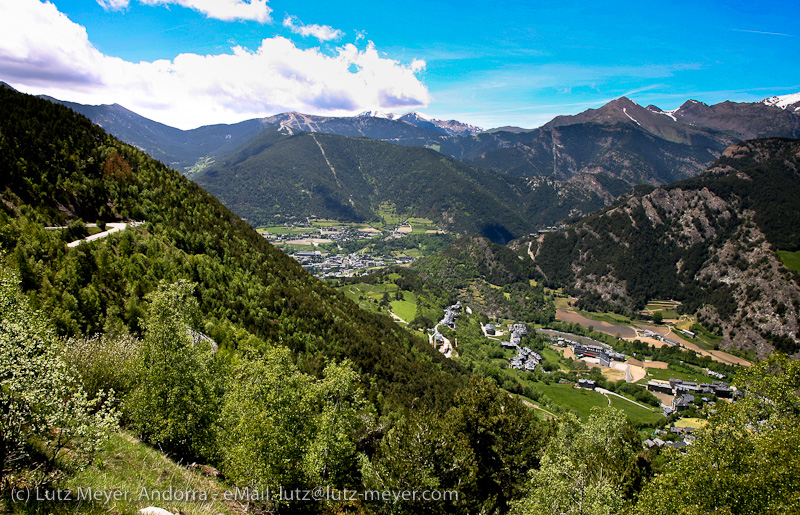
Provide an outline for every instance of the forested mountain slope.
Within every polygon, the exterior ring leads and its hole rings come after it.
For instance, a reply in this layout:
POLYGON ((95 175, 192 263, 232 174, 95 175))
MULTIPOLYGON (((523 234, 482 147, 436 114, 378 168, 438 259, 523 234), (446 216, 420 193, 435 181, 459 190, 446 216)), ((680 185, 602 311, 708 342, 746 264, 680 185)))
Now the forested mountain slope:
POLYGON ((741 103, 725 102, 711 106, 695 101, 688 101, 677 110, 666 112, 654 106, 643 107, 623 96, 597 109, 591 109, 575 115, 557 117, 540 128, 533 131, 512 134, 503 132, 479 136, 483 143, 468 149, 443 146, 441 151, 459 155, 460 159, 472 164, 523 176, 547 175, 563 179, 580 174, 602 172, 633 185, 644 181, 656 185, 665 184, 696 175, 717 158, 727 146, 743 139, 758 137, 800 137, 800 118, 797 114, 759 103, 741 103))
POLYGON ((690 99, 677 109, 667 112, 655 106, 642 107, 624 96, 598 108, 567 116, 559 116, 538 129, 495 130, 479 133, 476 128, 455 121, 434 123, 414 113, 392 118, 368 113, 353 117, 328 117, 289 112, 229 125, 214 125, 183 131, 146 119, 118 105, 90 106, 65 102, 69 106, 87 116, 116 136, 183 172, 216 159, 253 138, 263 129, 333 134, 351 137, 365 137, 406 146, 430 147, 470 164, 525 177, 541 175, 566 180, 577 175, 602 173, 634 185, 642 181, 663 184, 695 175, 716 159, 727 146, 742 139, 770 137, 800 137, 800 117, 797 112, 761 103, 724 102, 710 106, 690 99))
POLYGON ((194 176, 194 180, 254 225, 273 225, 310 216, 355 221, 377 220, 379 207, 383 202, 391 202, 399 213, 432 219, 444 228, 457 233, 476 233, 504 242, 529 232, 531 227, 514 203, 523 202, 530 190, 522 180, 472 168, 431 150, 418 147, 405 147, 363 138, 349 138, 335 135, 303 133, 289 135, 279 132, 265 131, 247 145, 220 160, 210 168, 194 176))
POLYGON ((145 307, 144 297, 162 281, 186 279, 197 283, 196 297, 205 316, 201 329, 223 345, 237 346, 237 330, 242 329, 262 341, 281 342, 308 360, 352 358, 368 380, 377 380, 377 390, 393 403, 406 404, 418 397, 428 404, 446 403, 461 380, 459 370, 384 317, 370 315, 304 271, 296 262, 274 247, 200 187, 142 153, 108 135, 81 116, 58 105, 0 87, 0 169, 3 179, 0 243, 6 259, 19 270, 23 287, 37 307, 51 314, 61 334, 91 334, 104 331, 139 331, 145 307), (73 249, 66 248, 65 240, 75 239, 75 231, 47 230, 43 227, 77 222, 140 220, 146 224, 73 249), (427 390, 431 380, 442 384, 433 394, 427 390))
POLYGON ((628 311, 642 309, 649 299, 666 298, 682 301, 685 312, 698 313, 699 319, 723 333, 727 345, 737 348, 756 348, 762 357, 775 349, 794 354, 800 350, 800 288, 797 275, 784 267, 776 251, 797 251, 800 247, 800 154, 800 141, 771 139, 748 141, 731 146, 717 162, 700 176, 650 191, 629 194, 615 206, 588 217, 564 231, 515 243, 522 256, 533 255, 533 266, 549 284, 564 286, 581 298, 584 306, 628 311))

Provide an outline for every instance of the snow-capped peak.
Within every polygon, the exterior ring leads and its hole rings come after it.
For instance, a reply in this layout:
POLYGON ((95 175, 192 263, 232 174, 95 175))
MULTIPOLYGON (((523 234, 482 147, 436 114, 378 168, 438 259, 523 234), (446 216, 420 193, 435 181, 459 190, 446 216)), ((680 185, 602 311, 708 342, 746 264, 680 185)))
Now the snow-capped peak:
POLYGON ((395 113, 393 113, 377 110, 370 110, 361 113, 356 116, 360 117, 369 118, 369 117, 376 118, 383 118, 387 119, 394 120, 402 116, 395 113))
POLYGON ((675 108, 677 109, 667 110, 662 110, 661 113, 669 117, 674 121, 677 121, 675 114, 678 110, 680 108, 675 108))
POLYGON ((420 113, 416 111, 411 111, 401 116, 407 118, 415 117, 421 120, 428 121, 434 121, 434 119, 422 113, 420 113))
POLYGON ((785 109, 790 106, 792 106, 794 111, 800 110, 800 93, 795 93, 779 96, 775 96, 764 99, 760 102, 767 105, 785 109))

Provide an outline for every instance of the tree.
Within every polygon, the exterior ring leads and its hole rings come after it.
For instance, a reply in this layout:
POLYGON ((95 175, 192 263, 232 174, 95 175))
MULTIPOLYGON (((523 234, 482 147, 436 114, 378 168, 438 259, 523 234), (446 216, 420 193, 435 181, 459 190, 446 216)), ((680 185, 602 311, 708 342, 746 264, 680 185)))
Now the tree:
POLYGON ((365 460, 362 470, 365 488, 377 490, 435 490, 454 489, 459 491, 461 498, 452 502, 432 501, 397 502, 392 507, 392 513, 469 513, 468 502, 475 502, 466 496, 464 490, 473 487, 478 471, 475 455, 464 435, 454 431, 451 421, 425 409, 413 411, 396 423, 381 441, 378 451, 371 461, 365 460))
POLYGON ((27 450, 34 444, 48 460, 46 468, 52 469, 63 455, 82 460, 91 456, 110 430, 118 425, 116 413, 103 400, 107 398, 102 391, 94 401, 89 400, 82 388, 77 373, 63 358, 63 346, 42 314, 31 309, 18 289, 19 279, 15 274, 0 265, 0 486, 5 472, 10 466, 19 467, 24 459, 32 459, 27 450), (70 453, 61 452, 68 448, 70 453))
POLYGON ((637 457, 641 449, 641 440, 621 410, 593 408, 590 417, 585 423, 580 423, 572 414, 567 414, 560 423, 557 435, 552 438, 541 461, 541 469, 531 472, 530 489, 525 497, 514 504, 512 512, 519 515, 535 514, 606 515, 621 513, 627 501, 626 495, 639 472, 637 457))
POLYGON ((492 380, 472 378, 467 388, 462 389, 456 396, 455 407, 448 410, 446 417, 454 434, 463 434, 476 457, 477 473, 473 491, 466 489, 468 499, 472 500, 471 512, 505 512, 510 501, 524 492, 526 473, 539 465, 539 459, 549 435, 547 427, 537 419, 534 411, 520 401, 499 390, 492 380))
POLYGON ((364 483, 371 489, 422 489, 455 490, 459 495, 448 502, 422 503, 418 500, 405 503, 401 501, 391 506, 395 513, 505 513, 510 500, 520 495, 526 473, 536 466, 547 436, 546 426, 538 420, 531 409, 496 387, 493 381, 473 377, 468 386, 457 393, 455 404, 443 416, 424 410, 413 411, 391 429, 381 443, 376 455, 364 470, 364 483))
POLYGON ((739 373, 734 384, 746 391, 745 397, 730 405, 718 403, 718 411, 710 417, 709 424, 696 433, 697 438, 685 456, 672 452, 668 454, 670 461, 662 472, 642 492, 636 513, 640 515, 678 514, 687 515, 718 513, 729 515, 774 515, 800 512, 800 395, 800 363, 779 354, 773 354, 767 360, 739 373))
POLYGON ((657 311, 653 313, 652 318, 653 322, 656 324, 661 324, 663 320, 664 316, 663 312, 661 311, 657 311))
POLYGON ((172 284, 161 283, 156 291, 146 297, 150 302, 138 370, 138 383, 126 402, 125 407, 134 427, 145 440, 163 447, 172 452, 206 456, 214 452, 208 446, 211 439, 211 430, 219 399, 217 382, 213 372, 214 362, 213 351, 207 343, 195 342, 190 331, 192 319, 197 309, 196 300, 192 297, 193 285, 183 280, 172 284))
POLYGON ((326 366, 321 380, 300 372, 287 348, 276 348, 244 358, 229 379, 219 421, 217 435, 224 474, 235 484, 260 488, 292 488, 312 485, 353 486, 352 473, 358 458, 353 438, 362 423, 361 418, 365 402, 357 382, 358 376, 348 362, 326 366))

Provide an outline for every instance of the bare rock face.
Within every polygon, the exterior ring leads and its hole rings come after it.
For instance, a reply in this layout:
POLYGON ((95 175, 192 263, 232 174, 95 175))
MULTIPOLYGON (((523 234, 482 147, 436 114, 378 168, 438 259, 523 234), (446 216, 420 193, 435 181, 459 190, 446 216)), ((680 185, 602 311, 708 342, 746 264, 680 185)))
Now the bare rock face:
POLYGON ((720 247, 711 249, 711 257, 699 274, 700 280, 715 280, 728 285, 738 308, 729 319, 721 317, 715 308, 709 306, 704 313, 708 320, 721 326, 726 341, 734 348, 756 348, 760 357, 768 354, 776 347, 766 336, 786 338, 796 341, 800 331, 798 307, 800 303, 800 288, 783 266, 763 233, 752 221, 753 212, 744 212, 747 223, 743 225, 733 238, 727 241, 720 247))

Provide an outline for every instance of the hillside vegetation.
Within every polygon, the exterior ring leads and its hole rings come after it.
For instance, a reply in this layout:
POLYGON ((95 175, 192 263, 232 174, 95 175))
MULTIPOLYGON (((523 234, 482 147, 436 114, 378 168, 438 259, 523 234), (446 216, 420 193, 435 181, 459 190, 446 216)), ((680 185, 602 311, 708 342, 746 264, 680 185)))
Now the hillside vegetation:
MULTIPOLYGON (((370 467, 380 467, 380 477, 401 480, 412 472, 395 459, 408 454, 404 446, 392 448, 385 438, 412 407, 423 410, 415 424, 432 423, 451 411, 450 424, 461 424, 473 401, 506 414, 504 421, 488 421, 474 431, 497 431, 498 446, 486 446, 462 430, 456 440, 463 463, 483 460, 486 452, 502 462, 513 456, 504 444, 542 431, 530 413, 486 383, 468 385, 465 372, 384 316, 369 314, 309 274, 192 182, 112 137, 64 107, 0 87, 0 165, 3 181, 0 241, 5 265, 15 269, 2 284, 29 327, 53 326, 52 337, 44 333, 45 349, 68 345, 70 376, 80 378, 89 397, 113 387, 122 422, 145 440, 183 459, 199 459, 218 465, 236 485, 310 486, 324 483, 340 488, 362 486, 370 467), (140 220, 146 223, 70 249, 65 242, 84 236, 84 221, 140 220), (265 407, 260 396, 273 392, 275 410, 253 420, 251 416, 265 407), (257 448, 239 446, 238 434, 261 434, 257 448), (330 453, 325 466, 320 469, 319 453, 330 453), (258 471, 245 467, 256 460, 265 466, 258 471), (501 436, 504 423, 518 436, 501 436), (61 344, 55 333, 73 339, 61 344), (303 464, 286 470, 285 462, 303 464), (276 407, 292 406, 292 414, 276 407), (274 390, 280 383, 293 387, 274 390)), ((520 471, 506 481, 497 466, 483 467, 474 474, 475 487, 456 481, 472 493, 463 510, 484 503, 503 505, 516 493, 506 488, 535 463, 536 447, 531 446, 523 458, 512 452, 520 471)), ((4 463, 6 467, 36 467, 38 453, 27 450, 25 460, 4 463)), ((449 483, 433 469, 430 481, 444 488, 449 483)), ((57 466, 63 456, 58 452, 49 467, 57 466)), ((48 485, 61 476, 38 479, 48 485)), ((31 444, 22 434, 21 449, 31 444)))
POLYGON ((532 272, 515 253, 508 248, 479 237, 466 237, 456 241, 438 253, 414 263, 411 268, 425 280, 442 286, 453 295, 457 295, 469 303, 472 307, 488 317, 510 319, 544 323, 553 319, 554 309, 552 302, 545 297, 543 287, 531 283, 532 272))

